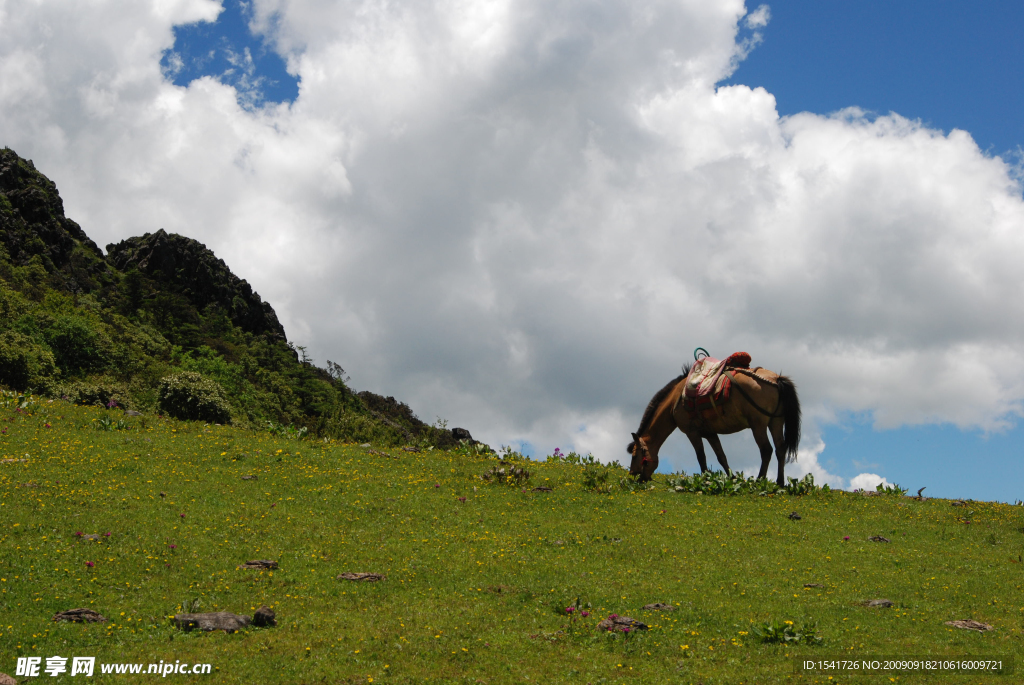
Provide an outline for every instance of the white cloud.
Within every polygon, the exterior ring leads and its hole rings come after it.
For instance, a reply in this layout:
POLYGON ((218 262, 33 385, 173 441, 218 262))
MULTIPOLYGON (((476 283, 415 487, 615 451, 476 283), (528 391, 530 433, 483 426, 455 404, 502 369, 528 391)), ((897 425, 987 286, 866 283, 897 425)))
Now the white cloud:
MULTIPOLYGON (((747 14, 741 1, 424 3, 321 2, 256 2, 255 26, 271 33, 302 84, 295 103, 246 111, 232 88, 206 77, 182 89, 165 81, 158 60, 172 45, 172 24, 216 17, 217 3, 18 4, 5 7, 0 58, 0 141, 32 159, 59 184, 67 211, 101 244, 162 227, 203 240, 276 307, 292 339, 348 368, 356 385, 404 398, 427 421, 440 415, 494 444, 529 441, 543 452, 574 447, 617 460, 647 401, 700 344, 720 357, 739 349, 797 381, 807 418, 805 451, 789 475, 818 474, 819 426, 847 411, 870 413, 879 427, 938 422, 997 431, 1020 416, 1024 397, 1024 302, 1021 298, 1024 212, 1015 167, 982 153, 965 131, 944 134, 895 115, 874 118, 856 110, 779 118, 770 92, 740 85, 715 88, 748 49, 736 42, 740 22, 763 27, 767 6, 747 14)), ((733 463, 756 471, 757 453, 748 435, 726 442, 733 463)), ((695 462, 686 440, 675 438, 665 457, 691 470, 695 462)))
POLYGON ((770 8, 767 4, 761 4, 757 9, 750 13, 745 17, 744 22, 748 28, 752 29, 763 28, 769 23, 771 17, 770 8))
POLYGON ((878 485, 882 485, 889 488, 892 484, 888 482, 885 478, 873 473, 862 473, 850 479, 849 491, 860 490, 875 491, 878 485))

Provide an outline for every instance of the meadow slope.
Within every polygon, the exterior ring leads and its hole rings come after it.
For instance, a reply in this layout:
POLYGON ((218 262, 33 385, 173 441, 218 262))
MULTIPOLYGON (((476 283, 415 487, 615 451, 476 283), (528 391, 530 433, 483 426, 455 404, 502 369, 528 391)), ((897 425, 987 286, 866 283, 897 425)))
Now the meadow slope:
MULTIPOLYGON (((662 478, 651 491, 598 494, 583 489, 581 465, 523 462, 532 479, 522 486, 487 484, 478 477, 498 462, 468 449, 414 453, 269 434, 38 399, 23 408, 8 395, 0 419, 0 671, 13 674, 18 656, 95 656, 98 663, 211 663, 212 675, 174 676, 180 681, 230 683, 657 683, 890 682, 889 676, 795 675, 793 659, 843 655, 1021 656, 1024 507, 978 501, 955 507, 947 500, 816 492, 808 496, 710 496, 673 493, 662 478), (277 613, 278 626, 234 633, 184 633, 172 627, 168 617, 198 602, 201 611, 249 613, 265 603, 277 613), (772 620, 799 630, 814 624, 824 644, 762 644, 753 629, 772 620), (644 621, 651 630, 615 635, 596 631, 596 621, 613 613, 644 621), (93 624, 53 623, 52 614, 75 607, 92 607, 110 620, 93 624), (995 626, 986 634, 951 628, 943 622, 967 617, 995 626), (388 579, 374 584, 338 580, 345 571, 383 573, 388 579), (252 558, 277 560, 276 571, 242 571, 236 566, 252 558), (866 609, 863 600, 892 599, 892 609, 866 609), (669 603, 675 611, 644 611, 653 602, 669 603), (564 613, 579 598, 575 620, 564 613)), ((1015 675, 903 675, 896 682, 1013 682, 1015 675)), ((101 675, 96 679, 149 683, 155 676, 101 675)))

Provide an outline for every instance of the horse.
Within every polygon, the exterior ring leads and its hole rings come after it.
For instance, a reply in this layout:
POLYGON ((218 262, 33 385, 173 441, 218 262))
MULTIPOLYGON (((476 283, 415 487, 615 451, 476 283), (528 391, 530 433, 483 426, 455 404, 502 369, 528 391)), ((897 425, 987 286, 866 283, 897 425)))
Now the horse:
POLYGON ((778 463, 777 484, 785 485, 784 473, 785 463, 795 461, 800 439, 801 411, 795 385, 788 377, 757 367, 753 369, 727 368, 724 372, 732 382, 732 393, 728 400, 716 406, 712 412, 692 413, 685 408, 681 398, 692 365, 685 365, 682 374, 665 385, 650 401, 627 449, 631 456, 630 474, 645 482, 650 480, 658 465, 658 452, 665 441, 676 428, 685 434, 694 448, 702 473, 708 470, 702 438, 707 440, 726 473, 732 475, 718 435, 750 429, 762 456, 758 479, 766 478, 772 455, 772 445, 767 437, 770 431, 778 463))

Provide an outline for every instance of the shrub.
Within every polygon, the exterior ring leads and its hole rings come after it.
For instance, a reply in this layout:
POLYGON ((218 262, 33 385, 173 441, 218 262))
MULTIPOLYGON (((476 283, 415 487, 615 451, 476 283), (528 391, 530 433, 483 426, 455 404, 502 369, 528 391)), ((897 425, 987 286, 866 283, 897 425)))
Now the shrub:
POLYGON ((480 476, 485 482, 503 484, 516 486, 524 484, 530 480, 531 474, 524 467, 513 464, 507 464, 502 461, 500 466, 493 466, 480 476))
POLYGON ((57 372, 54 356, 46 348, 20 332, 9 330, 0 334, 0 383, 14 389, 21 390, 43 387, 57 372))
POLYGON ((215 423, 229 423, 231 414, 229 405, 219 384, 212 380, 204 377, 200 373, 186 371, 161 379, 158 393, 160 409, 169 415, 182 420, 199 420, 215 423))
POLYGON ((117 407, 125 409, 134 407, 129 390, 125 384, 101 379, 99 382, 91 382, 81 381, 56 385, 51 389, 50 394, 64 398, 76 404, 85 405, 95 405, 107 407, 117 407))
POLYGON ((106 355, 109 342, 106 337, 93 328, 88 321, 80 316, 59 316, 44 332, 44 338, 54 354, 58 365, 66 372, 79 372, 100 369, 106 365, 106 355))

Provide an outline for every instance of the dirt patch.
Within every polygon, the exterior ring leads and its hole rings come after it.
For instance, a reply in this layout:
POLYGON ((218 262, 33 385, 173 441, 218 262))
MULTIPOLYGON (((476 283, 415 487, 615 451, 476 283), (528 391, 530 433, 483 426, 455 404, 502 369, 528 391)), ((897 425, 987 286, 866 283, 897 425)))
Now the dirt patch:
POLYGON ((278 562, 273 560, 250 560, 238 566, 237 568, 242 569, 269 570, 277 569, 279 566, 278 562))
POLYGON ((630 632, 640 630, 648 630, 648 625, 629 617, 612 614, 597 624, 598 630, 605 630, 611 632, 630 632))
POLYGON ((983 632, 993 630, 993 626, 970 619, 946 621, 945 623, 947 625, 962 629, 973 630, 980 632, 983 632))
POLYGON ((85 622, 89 623, 96 622, 105 622, 108 620, 96 611, 86 608, 78 608, 67 610, 53 615, 52 620, 56 622, 60 621, 77 622, 85 622))
POLYGON ((192 613, 175 615, 172 621, 180 630, 189 631, 197 628, 205 632, 220 630, 231 633, 246 627, 252 622, 248 616, 234 614, 230 612, 213 612, 211 613, 192 613))
POLYGON ((337 579, 347 580, 357 582, 377 582, 386 580, 386 576, 377 573, 361 572, 346 572, 337 576, 337 579))
POLYGON ((863 603, 863 606, 871 608, 889 608, 894 606, 893 602, 887 599, 873 599, 863 603))
POLYGON ((889 543, 890 540, 880 535, 876 535, 869 538, 869 540, 874 542, 889 543))

